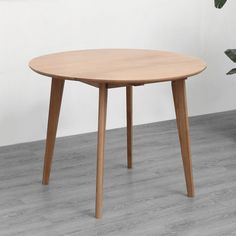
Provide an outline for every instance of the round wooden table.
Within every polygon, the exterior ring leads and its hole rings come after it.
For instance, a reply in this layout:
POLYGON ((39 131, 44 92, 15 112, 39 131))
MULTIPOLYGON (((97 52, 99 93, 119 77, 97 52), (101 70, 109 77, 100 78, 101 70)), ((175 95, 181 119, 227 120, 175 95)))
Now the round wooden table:
POLYGON ((107 92, 109 88, 126 86, 127 122, 127 158, 128 168, 132 168, 132 86, 143 85, 149 83, 154 83, 168 81, 172 81, 172 89, 176 113, 176 117, 186 182, 187 190, 187 194, 190 198, 194 196, 194 186, 193 182, 188 120, 185 82, 188 77, 195 75, 201 72, 206 68, 206 64, 200 59, 170 52, 157 51, 153 50, 127 49, 100 49, 96 50, 86 50, 66 52, 59 53, 38 57, 32 60, 29 65, 31 69, 38 73, 52 78, 50 103, 46 145, 44 164, 43 178, 42 183, 46 185, 49 183, 49 179, 53 154, 63 90, 65 80, 77 80, 99 88, 99 103, 98 126, 97 155, 96 197, 96 210, 95 217, 102 218, 103 192, 104 158, 104 149, 106 120, 107 100, 107 92))

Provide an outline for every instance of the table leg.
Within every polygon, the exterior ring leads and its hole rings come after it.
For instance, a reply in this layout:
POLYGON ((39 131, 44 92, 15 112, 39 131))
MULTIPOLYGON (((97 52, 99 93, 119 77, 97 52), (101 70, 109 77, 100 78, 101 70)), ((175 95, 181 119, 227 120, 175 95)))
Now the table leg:
POLYGON ((96 187, 96 210, 95 214, 96 218, 101 218, 102 216, 103 200, 103 188, 104 168, 104 157, 105 137, 106 121, 107 101, 107 85, 105 84, 101 84, 99 88, 99 107, 98 122, 97 153, 97 166, 96 187))
POLYGON ((56 136, 56 134, 58 123, 61 104, 63 92, 64 85, 64 81, 65 80, 52 78, 51 87, 51 92, 49 110, 48 124, 47 133, 46 146, 44 160, 44 166, 42 183, 46 186, 49 182, 49 180, 51 168, 52 159, 53 155, 56 136))
POLYGON ((132 130, 133 116, 132 112, 133 108, 132 104, 133 90, 132 86, 126 86, 126 101, 127 119, 127 165, 130 170, 132 167, 132 130))
POLYGON ((185 83, 185 79, 182 80, 172 81, 172 89, 175 107, 176 114, 176 118, 178 130, 182 156, 183 164, 184 168, 187 191, 189 197, 194 197, 194 187, 192 171, 191 151, 190 147, 189 126, 188 118, 187 105, 186 90, 185 83))

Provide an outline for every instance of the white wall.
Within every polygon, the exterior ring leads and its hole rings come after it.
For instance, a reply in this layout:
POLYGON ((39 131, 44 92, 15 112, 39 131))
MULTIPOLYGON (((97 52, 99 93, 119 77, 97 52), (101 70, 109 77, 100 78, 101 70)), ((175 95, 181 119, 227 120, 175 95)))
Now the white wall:
POLYGON ((194 115, 210 113, 232 110, 236 108, 236 76, 226 76, 226 73, 231 69, 236 67, 236 65, 231 62, 229 58, 225 56, 224 51, 229 48, 236 48, 236 28, 235 19, 236 1, 228 1, 223 9, 215 9, 213 6, 213 1, 200 0, 199 5, 201 2, 202 10, 199 19, 201 40, 199 41, 201 50, 200 55, 208 64, 208 69, 204 74, 202 79, 198 80, 191 80, 189 95, 191 94, 190 101, 191 108, 190 106, 191 115, 194 115))
MULTIPOLYGON (((211 1, 181 0, 176 1, 170 0, 85 0, 0 0, 0 146, 5 145, 36 140, 45 138, 50 87, 50 79, 36 74, 29 70, 27 64, 31 58, 39 55, 58 51, 91 48, 143 48, 158 49, 181 52, 205 58, 209 64, 209 69, 206 73, 191 79, 188 83, 189 105, 190 115, 195 115, 225 110, 234 108, 236 101, 235 96, 236 80, 225 79, 225 73, 231 67, 230 63, 221 52, 226 48, 233 45, 229 36, 233 28, 232 24, 233 11, 229 6, 220 12, 213 8, 211 1), (228 35, 227 37, 222 37, 222 31, 228 35), (219 23, 224 18, 225 25, 219 23), (230 10, 231 17, 227 16, 230 10), (218 25, 214 26, 217 20, 218 25)), ((66 82, 59 127, 58 136, 63 136, 93 131, 97 130, 97 106, 98 90, 78 82, 66 82)), ((175 118, 174 114, 171 91, 169 83, 158 84, 136 87, 134 93, 134 124, 140 124, 175 118)), ((125 89, 120 89, 109 90, 108 122, 107 129, 125 126, 125 89)), ((234 3, 230 3, 232 8, 236 9, 234 3)))

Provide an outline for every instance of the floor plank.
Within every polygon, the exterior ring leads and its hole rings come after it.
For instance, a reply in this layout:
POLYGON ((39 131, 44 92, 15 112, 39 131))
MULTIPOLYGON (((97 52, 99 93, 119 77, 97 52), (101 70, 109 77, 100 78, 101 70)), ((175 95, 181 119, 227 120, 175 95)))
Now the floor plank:
POLYGON ((42 186, 41 182, 44 148, 44 141, 0 147, 0 235, 9 236, 19 235, 58 236, 65 235, 69 236, 82 235, 159 235, 204 236, 236 235, 236 111, 220 113, 190 118, 190 130, 191 136, 196 197, 192 199, 186 198, 186 192, 181 158, 175 121, 168 121, 138 126, 134 126, 133 170, 126 169, 126 142, 125 129, 108 130, 106 138, 105 174, 104 183, 104 213, 102 221, 94 218, 96 154, 96 133, 92 133, 61 138, 57 139, 50 186, 42 186))

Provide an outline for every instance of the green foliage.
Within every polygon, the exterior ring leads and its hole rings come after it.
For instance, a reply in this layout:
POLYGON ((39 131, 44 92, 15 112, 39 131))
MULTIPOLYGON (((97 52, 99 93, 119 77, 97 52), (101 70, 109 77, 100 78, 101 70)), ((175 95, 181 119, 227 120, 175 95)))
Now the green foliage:
MULTIPOLYGON (((225 53, 232 61, 236 63, 236 49, 229 49, 225 51, 225 53)), ((227 73, 227 75, 231 75, 236 73, 236 68, 235 68, 231 70, 227 73)))
MULTIPOLYGON (((225 53, 235 64, 236 62, 236 49, 229 49, 225 51, 225 53)), ((215 0, 215 7, 218 8, 222 8, 225 4, 228 1, 226 0, 215 0)), ((229 75, 236 74, 236 68, 235 68, 231 70, 226 74, 229 75)))
POLYGON ((231 70, 227 73, 227 75, 231 75, 236 73, 236 68, 235 68, 231 70))
POLYGON ((229 49, 225 51, 225 53, 232 61, 236 63, 236 49, 229 49))
POLYGON ((215 7, 218 8, 222 8, 225 4, 227 1, 228 0, 215 0, 215 7))

